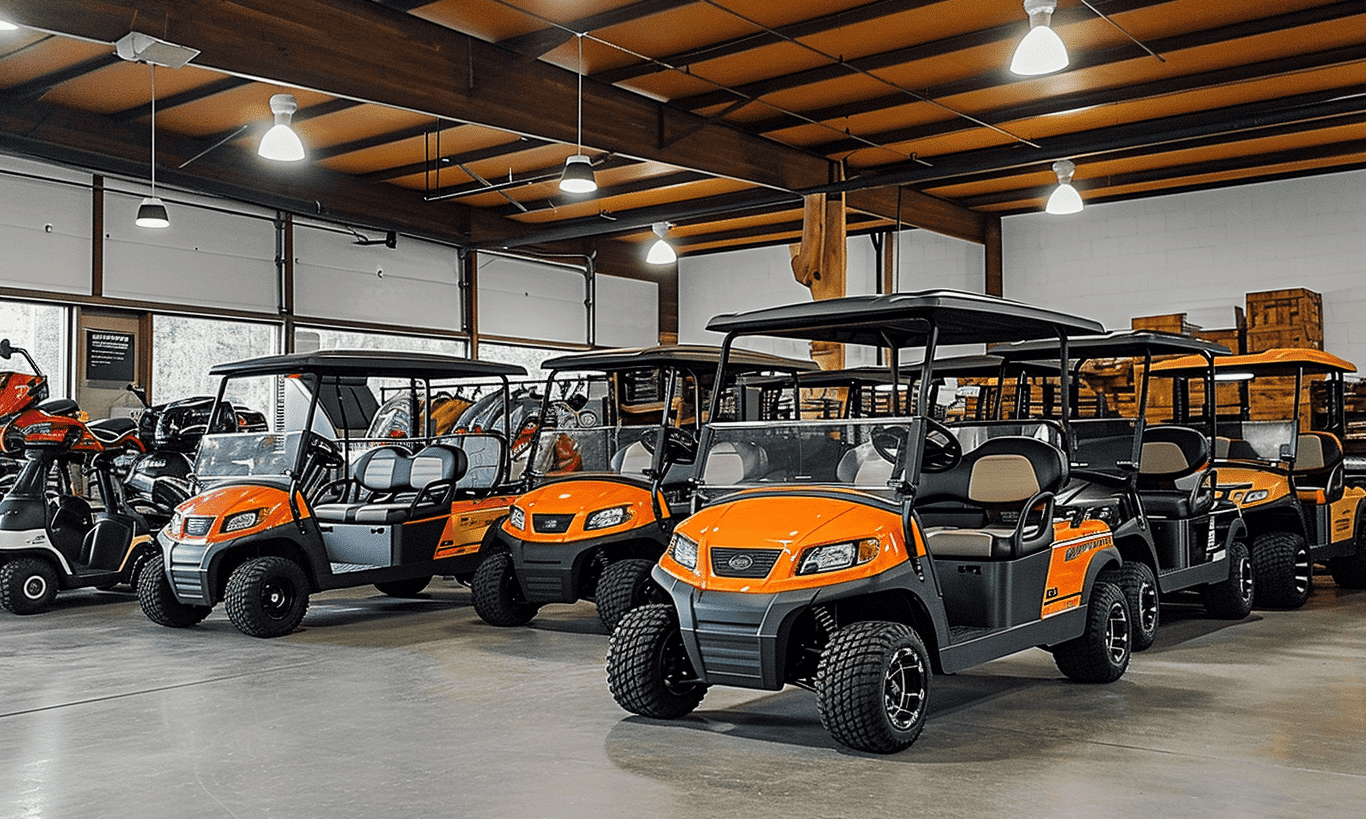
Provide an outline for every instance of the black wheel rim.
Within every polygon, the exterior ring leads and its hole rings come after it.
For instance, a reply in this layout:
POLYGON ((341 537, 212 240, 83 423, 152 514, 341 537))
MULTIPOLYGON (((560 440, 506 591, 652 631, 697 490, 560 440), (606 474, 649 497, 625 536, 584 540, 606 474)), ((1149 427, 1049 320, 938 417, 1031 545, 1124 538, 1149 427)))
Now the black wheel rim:
POLYGON ((1145 634, 1156 630, 1158 618, 1159 600, 1157 591, 1154 583, 1144 581, 1140 586, 1138 591, 1140 624, 1145 634))
POLYGON ((294 584, 283 578, 270 578, 263 583, 261 591, 261 605, 263 613, 268 617, 275 620, 285 619, 293 609, 297 596, 297 591, 294 584))
POLYGON ((884 704, 889 721, 897 730, 906 731, 915 725, 925 704, 926 694, 925 688, 926 678, 924 664, 918 653, 911 647, 905 646, 898 649, 889 660, 884 681, 884 704))
POLYGON ((698 684, 695 674, 678 631, 671 629, 660 639, 656 660, 656 666, 661 680, 666 691, 675 696, 683 695, 698 684))
POLYGON ((23 593, 26 598, 30 600, 41 600, 45 595, 48 588, 48 582, 42 575, 34 574, 26 578, 22 586, 23 593))
POLYGON ((1237 566, 1238 576, 1238 588, 1241 598, 1244 602, 1248 602, 1252 600, 1254 588, 1254 582, 1251 570, 1251 562, 1249 557, 1243 557, 1239 559, 1237 566))
POLYGON ((1105 647, 1111 662, 1116 665, 1122 663, 1128 651, 1129 645, 1129 625, 1124 605, 1116 603, 1110 607, 1106 620, 1105 647))
POLYGON ((1302 545, 1295 553, 1294 575, 1295 583, 1295 588, 1297 595, 1304 595, 1308 592, 1311 574, 1311 564, 1309 550, 1302 545))

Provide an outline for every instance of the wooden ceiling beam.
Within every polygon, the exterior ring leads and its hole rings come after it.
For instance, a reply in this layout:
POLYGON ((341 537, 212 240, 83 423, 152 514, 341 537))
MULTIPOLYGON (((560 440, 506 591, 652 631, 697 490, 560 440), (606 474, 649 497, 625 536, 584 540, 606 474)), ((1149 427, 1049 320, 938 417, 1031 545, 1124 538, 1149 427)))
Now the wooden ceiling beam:
POLYGON ((6 89, 4 94, 11 99, 22 101, 38 99, 59 85, 122 62, 112 51, 108 54, 102 54, 39 76, 6 89))
POLYGON ((623 82, 668 70, 665 65, 682 67, 741 53, 783 41, 783 37, 798 38, 820 34, 844 26, 856 24, 939 3, 943 0, 876 0, 858 6, 773 29, 777 34, 761 31, 730 40, 660 57, 657 62, 645 61, 592 74, 592 79, 612 84, 623 82))
POLYGON ((482 148, 439 157, 432 160, 396 166, 357 175, 360 179, 370 182, 386 181, 421 173, 453 168, 459 165, 507 155, 544 146, 547 142, 526 137, 519 137, 513 140, 482 148))
MULTIPOLYGON (((157 109, 163 111, 195 102, 250 84, 250 80, 237 77, 223 77, 189 90, 157 99, 157 109)), ((140 104, 108 115, 110 119, 119 122, 127 122, 141 119, 149 115, 149 104, 140 104)))
MULTIPOLYGON (((595 199, 604 199, 616 196, 703 181, 711 178, 691 171, 679 171, 663 175, 644 177, 609 185, 600 186, 594 196, 595 199)), ((522 203, 522 208, 510 205, 497 208, 492 211, 505 218, 528 213, 532 214, 556 209, 561 203, 546 199, 544 205, 533 205, 527 202, 522 203)))
POLYGON ((635 21, 691 4, 696 0, 637 0, 637 2, 564 23, 562 27, 549 27, 497 42, 499 46, 527 57, 538 58, 573 38, 576 33, 583 33, 635 21))
MULTIPOLYGON (((1242 172, 1294 163, 1336 159, 1345 160, 1337 164, 1358 164, 1366 153, 1366 142, 1359 138, 1314 146, 1149 168, 1143 170, 1088 179, 1076 178, 1073 183, 1083 195, 1089 192, 1100 194, 1105 189, 1158 182, 1167 183, 1192 177, 1242 172)), ((1045 199, 1057 185, 1051 184, 995 192, 958 200, 972 207, 983 207, 1021 201, 1027 199, 1045 199)))
MULTIPOLYGON (((1027 26, 1022 20, 1006 24, 847 60, 823 64, 807 69, 738 86, 731 90, 716 90, 670 101, 674 105, 685 110, 695 111, 730 102, 737 97, 754 98, 834 79, 844 78, 859 71, 875 71, 917 61, 943 56, 967 49, 1020 39, 1027 26)), ((1053 15, 1053 27, 1095 19, 1095 14, 1082 6, 1058 9, 1053 15)), ((1115 0, 1105 8, 1110 15, 1171 3, 1177 0, 1115 0)), ((1118 59, 1116 52, 1132 57, 1147 54, 1141 49, 1128 41, 1117 49, 1106 49, 1107 63, 1118 59)), ((1071 55, 1069 71, 1083 66, 1087 55, 1071 55)), ((1001 84, 1003 72, 992 72, 993 85, 1001 84)), ((939 89, 934 89, 935 96, 943 96, 939 89)))
MULTIPOLYGON (((984 121, 1001 124, 1060 114, 1079 109, 1124 102, 1131 102, 1243 82, 1283 74, 1309 71, 1358 62, 1362 60, 1362 49, 1359 45, 1164 79, 1148 83, 1095 90, 1038 99, 1022 105, 1004 107, 987 111, 974 111, 972 115, 984 121)), ((863 139, 885 145, 916 141, 971 131, 981 126, 960 117, 925 124, 861 135, 863 139)), ((867 147, 867 142, 844 138, 811 146, 813 151, 832 156, 867 147)))

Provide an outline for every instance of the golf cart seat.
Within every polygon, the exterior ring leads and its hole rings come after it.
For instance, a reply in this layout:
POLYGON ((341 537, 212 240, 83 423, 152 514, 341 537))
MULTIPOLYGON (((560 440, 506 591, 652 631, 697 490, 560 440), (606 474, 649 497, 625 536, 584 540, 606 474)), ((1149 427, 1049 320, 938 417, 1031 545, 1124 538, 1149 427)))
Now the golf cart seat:
POLYGON ((1046 549, 1053 541, 1052 512, 1054 495, 1068 479, 1068 460, 1059 448, 1038 439, 1021 436, 1001 436, 986 440, 947 471, 922 473, 917 499, 917 512, 926 523, 938 523, 925 528, 927 547, 933 557, 984 559, 1012 559, 1046 549))
MULTIPOLYGON (((611 469, 618 474, 645 479, 647 471, 652 467, 654 455, 641 441, 636 441, 617 451, 610 461, 611 469)), ((681 464, 676 462, 667 464, 664 484, 676 484, 690 479, 695 473, 692 464, 681 464)))
POLYGON ((391 524, 449 513, 457 484, 468 470, 468 459, 463 449, 449 445, 431 444, 412 456, 408 469, 408 486, 402 489, 412 489, 414 493, 402 492, 388 501, 362 504, 354 510, 351 520, 357 523, 391 524))
POLYGON ((725 441, 713 446, 707 456, 703 481, 710 485, 723 486, 734 485, 753 480, 767 472, 769 468, 767 452, 761 447, 752 443, 725 441))
POLYGON ((1215 498, 1212 483, 1201 476, 1189 490, 1179 487, 1177 482, 1198 475, 1207 469, 1211 460, 1211 447, 1205 434, 1193 428, 1173 425, 1162 425, 1145 428, 1141 448, 1138 483, 1139 497, 1148 515, 1166 518, 1189 518, 1207 514, 1213 506, 1215 498))
POLYGON ((1321 505, 1333 502, 1341 498, 1344 490, 1344 471, 1345 457, 1341 444, 1335 435, 1325 432, 1307 432, 1298 435, 1293 473, 1299 499, 1321 505))
POLYGON ((409 482, 412 460, 406 450, 397 446, 380 446, 365 452, 357 461, 343 497, 354 492, 358 495, 362 490, 370 494, 365 502, 317 504, 313 509, 314 516, 321 521, 338 523, 355 522, 358 510, 384 497, 393 498, 398 492, 412 488, 409 482))

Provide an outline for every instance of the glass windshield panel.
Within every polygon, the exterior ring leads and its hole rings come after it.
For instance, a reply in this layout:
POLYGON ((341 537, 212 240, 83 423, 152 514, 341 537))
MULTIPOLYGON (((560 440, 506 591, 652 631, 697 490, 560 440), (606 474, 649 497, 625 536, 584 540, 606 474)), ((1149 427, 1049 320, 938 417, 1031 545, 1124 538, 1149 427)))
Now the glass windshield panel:
POLYGON ((1274 462, 1293 459, 1298 436, 1295 421, 1232 421, 1220 420, 1218 424, 1218 435, 1222 440, 1216 442, 1216 452, 1229 461, 1251 461, 1274 462))
POLYGON ((1136 419, 1126 418, 1109 418, 1105 419, 1077 419, 1072 421, 1070 426, 1075 444, 1071 457, 1073 464, 1081 468, 1115 474, 1131 472, 1137 468, 1135 451, 1137 423, 1136 419))
POLYGON ((970 452, 989 439, 1007 436, 1033 438, 1047 442, 1060 449, 1067 450, 1065 433, 1060 423, 1053 420, 1008 420, 1006 421, 979 421, 955 423, 950 425, 964 452, 970 452))
POLYGON ((294 467, 301 433, 254 432, 246 433, 218 434, 204 437, 200 445, 194 467, 195 475, 204 481, 222 478, 254 476, 284 477, 285 471, 294 467))
POLYGON ((894 474, 902 474, 903 446, 909 434, 916 441, 921 421, 903 418, 832 421, 804 421, 722 424, 711 426, 705 450, 696 467, 705 497, 740 488, 783 484, 828 485, 862 489, 890 497, 895 493, 887 485, 894 474))

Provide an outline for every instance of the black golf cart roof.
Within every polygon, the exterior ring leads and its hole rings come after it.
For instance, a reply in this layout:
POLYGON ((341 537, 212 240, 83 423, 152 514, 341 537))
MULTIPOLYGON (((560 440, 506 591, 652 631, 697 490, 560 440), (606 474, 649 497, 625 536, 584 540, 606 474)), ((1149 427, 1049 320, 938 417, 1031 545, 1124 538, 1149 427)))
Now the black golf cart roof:
MULTIPOLYGON (((650 347, 610 349, 571 354, 548 359, 542 363, 542 368, 548 370, 580 370, 609 371, 635 369, 650 367, 692 367, 714 370, 720 359, 720 347, 709 345, 663 345, 650 347)), ((817 370, 817 366, 814 361, 793 359, 755 351, 733 348, 728 359, 728 366, 734 370, 776 370, 794 372, 817 370)))
MULTIPOLYGON (((1068 337, 1069 355, 1078 359, 1132 357, 1146 355, 1194 355, 1199 357, 1201 368, 1207 367, 1203 357, 1206 353, 1212 356, 1228 356, 1231 351, 1223 345, 1201 339, 1150 330, 1121 330, 1095 336, 1068 337)), ((1014 360, 1056 359, 1060 345, 1057 339, 1040 339, 994 345, 989 348, 991 354, 1014 360)))
POLYGON ((399 351, 362 350, 321 350, 313 352, 276 355, 219 364, 211 367, 210 376, 238 376, 312 374, 328 376, 379 377, 430 379, 481 377, 523 376, 528 374, 522 366, 439 354, 399 351))
POLYGON ((707 326, 707 330, 728 333, 808 339, 886 347, 924 346, 932 326, 938 327, 938 345, 1001 342, 1069 335, 1091 335, 1105 332, 1103 326, 1091 320, 1006 299, 958 290, 943 289, 882 295, 864 295, 793 304, 713 317, 707 326))
MULTIPOLYGON (((1322 350, 1297 348, 1278 348, 1257 353, 1215 358, 1216 371, 1242 371, 1258 376, 1294 376, 1301 370, 1306 374, 1352 373, 1357 368, 1350 362, 1322 350)), ((1202 359, 1195 358, 1181 358, 1154 364, 1151 371, 1154 375, 1185 377, 1199 374, 1206 366, 1202 359)))

